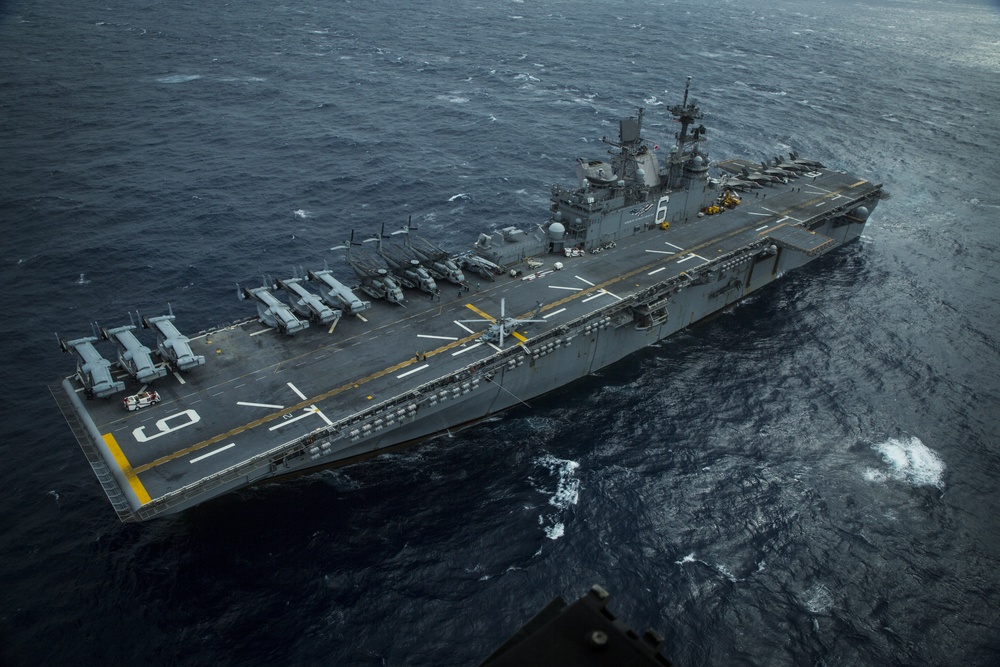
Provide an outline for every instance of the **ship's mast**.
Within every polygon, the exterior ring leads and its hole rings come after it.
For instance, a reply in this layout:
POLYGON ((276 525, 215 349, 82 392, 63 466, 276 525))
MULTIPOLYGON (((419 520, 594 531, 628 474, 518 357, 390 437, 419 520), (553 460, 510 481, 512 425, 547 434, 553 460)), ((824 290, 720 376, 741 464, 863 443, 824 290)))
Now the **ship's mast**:
POLYGON ((693 77, 687 76, 683 100, 682 104, 673 106, 669 110, 681 124, 681 131, 675 135, 678 142, 673 152, 669 158, 669 174, 668 178, 670 187, 674 188, 682 186, 683 168, 698 152, 697 143, 701 140, 705 131, 704 126, 697 127, 689 135, 688 130, 695 121, 701 119, 704 115, 693 101, 688 103, 690 83, 693 77))

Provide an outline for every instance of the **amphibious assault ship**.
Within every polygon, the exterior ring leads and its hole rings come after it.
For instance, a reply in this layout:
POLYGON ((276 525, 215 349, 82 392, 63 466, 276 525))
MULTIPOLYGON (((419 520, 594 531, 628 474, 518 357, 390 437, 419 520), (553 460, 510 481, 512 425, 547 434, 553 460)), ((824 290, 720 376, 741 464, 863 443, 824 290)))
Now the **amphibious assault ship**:
POLYGON ((736 158, 709 165, 702 111, 689 96, 690 78, 681 103, 668 109, 679 124, 675 145, 661 158, 642 136, 643 110, 620 121, 617 139, 602 139, 611 148, 603 159, 579 159, 574 187, 552 186, 548 216, 528 229, 509 227, 481 234, 471 250, 454 256, 407 227, 394 234, 376 234, 376 253, 344 247, 358 282, 337 278, 330 268, 240 291, 258 307, 256 316, 187 337, 176 325, 173 311, 60 343, 78 357, 77 371, 50 388, 120 520, 139 521, 177 512, 252 483, 314 467, 346 463, 473 422, 579 379, 730 305, 820 255, 857 239, 882 195, 882 186, 793 154, 757 162, 736 158), (118 348, 114 365, 98 348, 118 348), (141 392, 145 400, 124 400, 141 392))

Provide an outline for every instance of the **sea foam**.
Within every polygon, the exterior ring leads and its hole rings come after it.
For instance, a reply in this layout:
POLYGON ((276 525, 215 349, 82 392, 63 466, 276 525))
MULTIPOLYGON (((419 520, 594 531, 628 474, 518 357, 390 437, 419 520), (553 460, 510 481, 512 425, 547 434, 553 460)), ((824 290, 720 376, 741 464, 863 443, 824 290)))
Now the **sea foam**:
POLYGON ((943 475, 945 468, 944 462, 917 437, 897 439, 892 438, 884 442, 872 445, 873 449, 878 452, 888 466, 888 470, 871 468, 865 469, 865 478, 874 482, 899 481, 915 486, 930 486, 943 489, 943 475))
POLYGON ((562 519, 562 512, 572 506, 577 504, 579 497, 580 482, 574 474, 580 463, 571 460, 559 459, 550 455, 539 458, 536 462, 547 469, 558 477, 556 487, 549 498, 548 503, 557 510, 553 514, 539 514, 539 522, 548 538, 554 541, 565 534, 565 525, 562 519))

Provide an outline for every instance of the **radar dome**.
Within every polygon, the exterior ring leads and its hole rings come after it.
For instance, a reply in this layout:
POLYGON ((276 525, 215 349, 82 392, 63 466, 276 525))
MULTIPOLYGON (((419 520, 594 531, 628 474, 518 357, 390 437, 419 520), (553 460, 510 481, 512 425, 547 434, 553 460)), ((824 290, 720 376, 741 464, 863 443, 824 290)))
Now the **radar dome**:
POLYGON ((870 214, 869 210, 863 206, 859 206, 848 214, 848 218, 849 217, 856 221, 863 222, 867 220, 870 214))
POLYGON ((548 230, 549 237, 554 241, 561 240, 564 236, 566 230, 564 225, 559 222, 554 222, 549 225, 548 230))

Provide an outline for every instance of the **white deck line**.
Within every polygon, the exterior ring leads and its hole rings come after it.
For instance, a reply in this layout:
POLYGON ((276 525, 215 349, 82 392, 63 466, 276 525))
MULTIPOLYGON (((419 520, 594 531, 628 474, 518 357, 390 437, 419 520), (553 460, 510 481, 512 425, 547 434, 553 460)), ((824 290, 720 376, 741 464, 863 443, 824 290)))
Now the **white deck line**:
POLYGON ((663 267, 656 269, 647 273, 647 275, 653 275, 660 272, 665 270, 665 269, 669 267, 663 267))
POLYGON ((458 337, 443 336, 433 335, 417 334, 417 337, 425 338, 430 339, 446 340, 453 341, 458 340, 458 337))
POLYGON ((256 407, 274 409, 282 409, 285 407, 282 405, 267 404, 248 402, 242 402, 238 401, 236 405, 251 407, 256 407))
POLYGON ((306 400, 307 398, 301 391, 290 382, 285 384, 301 399, 306 400))
POLYGON ((414 368, 404 373, 395 376, 399 379, 401 379, 418 372, 425 369, 429 367, 429 364, 425 364, 414 368))
POLYGON ((314 405, 309 406, 328 426, 332 426, 333 422, 320 410, 314 405))
POLYGON ((452 356, 457 356, 464 353, 476 348, 482 345, 482 342, 479 342, 464 348, 452 353, 452 356))
POLYGON ((678 260, 677 263, 682 263, 690 260, 696 258, 700 259, 704 262, 708 261, 707 259, 701 256, 694 253, 691 253, 683 259, 678 260))
POLYGON ((558 289, 572 291, 581 291, 584 289, 582 288, 571 287, 561 286, 550 285, 547 287, 554 289, 558 289))
POLYGON ((304 414, 298 416, 293 418, 287 419, 280 423, 276 425, 269 428, 268 430, 271 431, 281 428, 297 421, 313 415, 317 412, 315 409, 306 408, 304 414))
POLYGON ((207 453, 190 460, 190 463, 193 464, 223 451, 227 450, 236 446, 236 443, 230 443, 222 447, 207 453))
POLYGON ((554 316, 565 311, 566 309, 565 307, 542 316, 544 320, 545 319, 554 316))
POLYGON ((595 284, 579 276, 574 276, 578 279, 591 286, 595 286, 593 285, 595 284))

